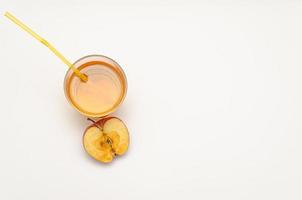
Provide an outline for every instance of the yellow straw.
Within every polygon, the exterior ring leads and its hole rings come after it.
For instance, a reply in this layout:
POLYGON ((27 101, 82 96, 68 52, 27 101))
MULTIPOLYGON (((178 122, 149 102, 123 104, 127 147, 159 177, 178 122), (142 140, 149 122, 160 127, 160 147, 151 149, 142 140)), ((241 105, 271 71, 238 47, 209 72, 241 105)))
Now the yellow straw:
POLYGON ((53 46, 51 44, 36 33, 27 26, 20 21, 18 19, 8 12, 6 12, 5 15, 8 18, 13 22, 19 26, 21 28, 27 32, 43 44, 47 47, 58 57, 70 68, 74 71, 74 72, 82 81, 86 82, 88 79, 86 75, 82 73, 76 68, 53 46))

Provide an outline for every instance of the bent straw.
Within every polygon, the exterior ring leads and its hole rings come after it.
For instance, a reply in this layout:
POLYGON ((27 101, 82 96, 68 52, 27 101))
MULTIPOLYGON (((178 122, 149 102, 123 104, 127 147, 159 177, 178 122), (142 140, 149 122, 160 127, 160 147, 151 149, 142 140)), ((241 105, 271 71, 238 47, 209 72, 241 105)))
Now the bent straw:
POLYGON ((47 47, 58 57, 70 68, 74 71, 74 72, 82 81, 86 82, 88 79, 86 75, 82 73, 76 68, 53 46, 51 44, 36 33, 27 26, 20 21, 18 19, 8 12, 7 11, 4 15, 13 22, 21 28, 27 32, 32 36, 43 44, 47 47))

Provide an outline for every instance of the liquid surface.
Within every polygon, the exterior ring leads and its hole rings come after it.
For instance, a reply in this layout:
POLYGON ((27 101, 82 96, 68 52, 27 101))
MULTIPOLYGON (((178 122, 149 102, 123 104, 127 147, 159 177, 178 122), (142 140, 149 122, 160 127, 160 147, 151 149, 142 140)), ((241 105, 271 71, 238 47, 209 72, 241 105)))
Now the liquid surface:
POLYGON ((77 107, 85 112, 96 113, 100 113, 105 112, 112 109, 120 100, 123 94, 122 83, 118 75, 115 70, 103 64, 97 63, 98 64, 89 65, 81 69, 80 71, 88 76, 88 82, 83 82, 77 77, 72 77, 69 83, 69 92, 70 98, 77 107))

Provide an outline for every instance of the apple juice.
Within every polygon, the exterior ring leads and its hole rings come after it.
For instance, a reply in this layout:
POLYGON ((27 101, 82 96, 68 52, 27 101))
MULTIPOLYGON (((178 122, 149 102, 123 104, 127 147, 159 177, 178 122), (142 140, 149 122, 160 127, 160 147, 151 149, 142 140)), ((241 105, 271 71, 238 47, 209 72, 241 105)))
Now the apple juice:
POLYGON ((64 83, 65 94, 67 98, 76 109, 83 114, 90 117, 101 117, 109 114, 115 110, 120 104, 124 99, 127 87, 126 77, 123 71, 117 63, 111 59, 104 56, 96 55, 87 56, 76 61, 74 65, 80 72, 84 74, 88 77, 88 81, 84 82, 74 74, 72 70, 69 70, 66 75, 64 83))

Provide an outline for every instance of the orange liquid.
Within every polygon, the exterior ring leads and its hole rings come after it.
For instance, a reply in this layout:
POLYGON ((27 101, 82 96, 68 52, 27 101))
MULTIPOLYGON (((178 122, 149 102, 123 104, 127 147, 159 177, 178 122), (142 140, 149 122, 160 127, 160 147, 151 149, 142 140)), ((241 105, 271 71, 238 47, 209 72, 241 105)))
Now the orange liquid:
POLYGON ((68 73, 65 82, 65 88, 66 96, 75 107, 79 111, 83 114, 88 116, 95 117, 99 117, 104 116, 110 113, 115 110, 117 106, 121 103, 125 95, 126 85, 126 81, 123 72, 119 70, 119 66, 115 66, 114 63, 103 62, 105 60, 91 60, 91 59, 86 62, 81 63, 77 68, 83 73, 88 76, 88 81, 86 82, 81 81, 78 77, 73 74, 68 77, 68 73))

